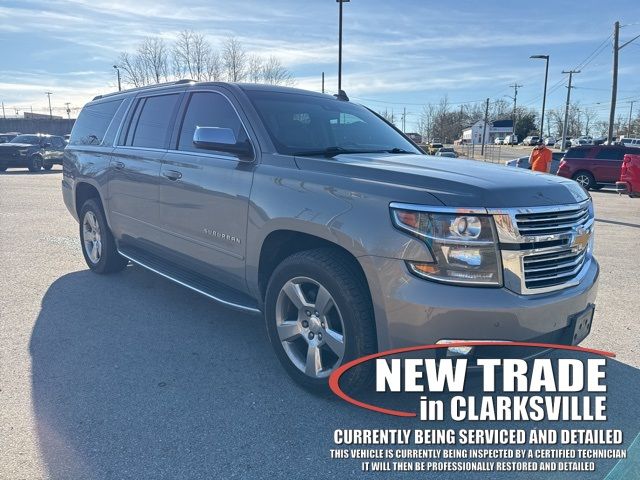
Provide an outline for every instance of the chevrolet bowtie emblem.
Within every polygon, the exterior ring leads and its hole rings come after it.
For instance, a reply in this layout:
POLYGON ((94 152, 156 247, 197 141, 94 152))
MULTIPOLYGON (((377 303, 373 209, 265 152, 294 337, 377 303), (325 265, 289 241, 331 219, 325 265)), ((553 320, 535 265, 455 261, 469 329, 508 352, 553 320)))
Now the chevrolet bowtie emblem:
POLYGON ((590 232, 582 227, 577 229, 573 239, 572 246, 577 248, 580 251, 584 250, 587 246, 589 242, 590 236, 590 232))

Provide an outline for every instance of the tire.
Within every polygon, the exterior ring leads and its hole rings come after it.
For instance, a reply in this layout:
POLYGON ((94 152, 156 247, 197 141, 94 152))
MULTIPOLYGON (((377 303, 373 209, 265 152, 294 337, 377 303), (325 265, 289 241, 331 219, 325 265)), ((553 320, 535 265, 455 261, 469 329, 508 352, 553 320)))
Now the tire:
MULTIPOLYGON (((268 283, 265 300, 265 318, 268 335, 277 357, 291 378, 307 389, 322 393, 328 392, 328 378, 331 372, 344 363, 377 351, 377 341, 372 304, 369 291, 365 281, 351 258, 337 249, 321 248, 292 254, 275 269, 268 283), (324 309, 315 302, 320 288, 324 289, 323 299, 329 298, 324 309), (321 369, 314 368, 318 357, 321 369), (279 325, 288 324, 286 331, 279 325), (297 306, 291 298, 299 300, 297 306), (309 356, 317 351, 317 356, 309 356)), ((360 389, 369 384, 373 377, 373 365, 369 362, 341 376, 341 387, 351 391, 360 389)))
POLYGON ((96 273, 105 274, 120 271, 126 267, 128 260, 123 257, 118 253, 115 241, 106 221, 103 210, 99 202, 94 199, 89 199, 84 204, 81 210, 80 215, 79 229, 82 252, 86 262, 89 268, 96 273))
POLYGON ((29 163, 28 170, 33 173, 40 171, 43 161, 42 163, 42 158, 36 155, 33 155, 30 159, 29 163))
POLYGON ((595 180, 593 176, 590 172, 586 171, 579 171, 571 178, 581 185, 587 191, 591 189, 596 185, 595 180))
POLYGON ((44 164, 43 167, 44 170, 48 171, 52 170, 53 164, 51 163, 46 163, 48 164, 44 164))

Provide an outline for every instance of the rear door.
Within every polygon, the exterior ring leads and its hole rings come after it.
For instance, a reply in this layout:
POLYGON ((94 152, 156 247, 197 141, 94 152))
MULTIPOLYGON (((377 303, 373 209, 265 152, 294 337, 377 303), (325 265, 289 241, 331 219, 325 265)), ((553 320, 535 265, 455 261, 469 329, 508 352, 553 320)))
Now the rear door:
POLYGON ((220 281, 239 290, 246 290, 245 271, 245 251, 248 205, 255 163, 251 161, 241 161, 233 154, 196 148, 193 143, 193 136, 196 126, 227 128, 232 129, 238 141, 250 139, 248 131, 239 113, 239 106, 227 92, 213 88, 193 90, 186 98, 170 150, 162 162, 160 181, 160 218, 163 231, 163 245, 166 249, 166 255, 191 269, 220 281))
POLYGON ((597 182, 606 183, 615 183, 619 178, 623 159, 625 151, 625 147, 611 147, 607 148, 599 148, 595 156, 595 161, 597 164, 597 173, 595 176, 597 182))
POLYGON ((168 93, 144 94, 137 97, 126 121, 110 160, 109 203, 111 226, 114 235, 123 243, 138 245, 153 246, 158 235, 159 215, 158 199, 159 195, 159 178, 162 159, 166 154, 175 120, 175 116, 182 97, 182 92, 173 91, 168 93))

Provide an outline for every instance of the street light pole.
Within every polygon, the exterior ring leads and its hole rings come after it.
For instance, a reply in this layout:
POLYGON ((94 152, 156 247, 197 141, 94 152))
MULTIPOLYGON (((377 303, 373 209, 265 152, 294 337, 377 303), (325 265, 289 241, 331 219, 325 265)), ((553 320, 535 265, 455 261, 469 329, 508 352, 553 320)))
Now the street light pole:
POLYGON ((536 59, 544 59, 546 64, 545 69, 545 75, 543 95, 543 99, 541 116, 540 131, 540 139, 542 140, 544 136, 544 123, 546 100, 547 89, 548 75, 549 61, 550 55, 533 55, 529 58, 536 59))
POLYGON ((120 70, 119 66, 115 65, 113 65, 113 68, 116 70, 117 74, 118 87, 118 91, 121 91, 121 81, 120 70))
POLYGON ((50 119, 52 119, 52 113, 51 100, 50 98, 52 94, 52 92, 45 92, 45 93, 48 97, 49 111, 50 115, 50 119))
POLYGON ((339 42, 338 65, 338 93, 339 95, 342 89, 341 85, 342 69, 342 30, 343 8, 343 3, 349 2, 351 0, 336 0, 337 3, 339 3, 339 42))
POLYGON ((633 106, 635 102, 636 101, 630 101, 630 106, 628 122, 627 135, 627 136, 631 137, 631 128, 632 118, 633 106))

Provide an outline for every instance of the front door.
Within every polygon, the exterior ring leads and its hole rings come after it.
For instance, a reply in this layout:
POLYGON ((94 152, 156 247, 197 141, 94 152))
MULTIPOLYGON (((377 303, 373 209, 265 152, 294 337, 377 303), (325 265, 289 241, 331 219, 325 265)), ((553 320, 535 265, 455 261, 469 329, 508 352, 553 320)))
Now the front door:
POLYGON ((174 148, 169 151, 162 161, 160 180, 160 221, 163 232, 163 244, 168 255, 183 266, 220 281, 239 290, 246 290, 245 269, 246 234, 249 197, 253 178, 254 161, 239 160, 234 154, 196 148, 193 143, 193 135, 197 126, 229 128, 233 130, 239 142, 248 139, 247 132, 233 104, 223 93, 213 90, 193 91, 186 100, 181 126, 176 132, 174 148))

